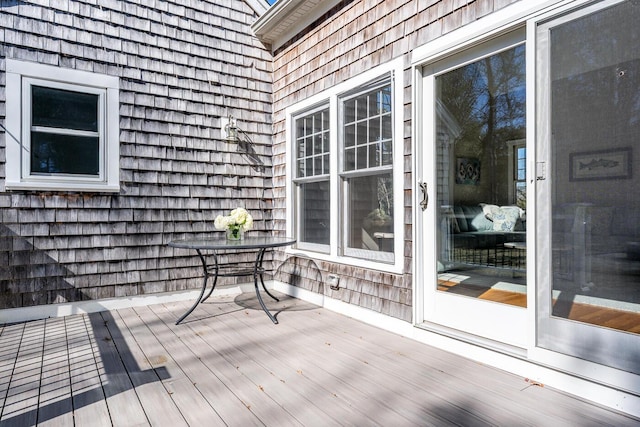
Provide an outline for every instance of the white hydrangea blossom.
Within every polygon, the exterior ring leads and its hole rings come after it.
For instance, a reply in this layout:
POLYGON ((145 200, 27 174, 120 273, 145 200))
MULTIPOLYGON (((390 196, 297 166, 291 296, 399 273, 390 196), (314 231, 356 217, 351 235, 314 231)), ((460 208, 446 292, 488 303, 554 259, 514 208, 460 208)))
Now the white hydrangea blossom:
POLYGON ((240 228, 244 231, 247 231, 251 229, 253 225, 253 219, 251 215, 243 208, 239 207, 232 210, 229 216, 225 216, 219 215, 215 218, 214 225, 216 229, 223 230, 234 228, 240 228))

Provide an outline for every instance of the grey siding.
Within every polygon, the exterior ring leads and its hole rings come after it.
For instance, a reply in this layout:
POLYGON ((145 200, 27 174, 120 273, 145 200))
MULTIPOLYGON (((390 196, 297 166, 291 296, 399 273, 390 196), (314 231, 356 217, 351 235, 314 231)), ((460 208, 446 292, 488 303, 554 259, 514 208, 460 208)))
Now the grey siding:
POLYGON ((481 0, 469 1, 447 0, 389 0, 382 2, 363 0, 345 1, 337 12, 324 15, 323 20, 293 39, 274 53, 274 218, 277 229, 284 229, 286 184, 285 165, 288 155, 284 151, 286 134, 285 115, 286 108, 374 67, 402 56, 406 67, 400 82, 405 88, 404 109, 398 113, 403 114, 405 126, 401 131, 404 142, 404 219, 404 273, 400 275, 371 271, 350 266, 323 262, 313 263, 311 268, 307 260, 300 260, 300 266, 292 269, 300 276, 296 282, 299 286, 397 318, 409 321, 412 316, 412 221, 411 118, 411 79, 410 68, 411 52, 414 48, 506 6, 517 0, 481 0), (316 277, 325 277, 330 273, 342 275, 341 283, 342 289, 335 292, 325 285, 316 285, 316 277))
MULTIPOLYGON (((54 0, 21 1, 1 0, 0 5, 0 123, 5 124, 5 58, 11 58, 112 75, 120 77, 120 193, 114 194, 58 192, 0 192, 0 308, 5 308, 180 290, 199 286, 201 273, 195 257, 183 250, 166 247, 168 240, 186 236, 199 236, 213 232, 213 218, 237 206, 245 206, 255 218, 255 233, 265 233, 272 229, 272 168, 271 164, 272 56, 252 34, 249 27, 258 15, 245 1, 193 0, 100 0, 96 1, 54 0), (253 139, 254 156, 243 155, 220 138, 220 119, 231 112, 253 139)), ((5 178, 5 133, 0 128, 0 182, 5 178)))

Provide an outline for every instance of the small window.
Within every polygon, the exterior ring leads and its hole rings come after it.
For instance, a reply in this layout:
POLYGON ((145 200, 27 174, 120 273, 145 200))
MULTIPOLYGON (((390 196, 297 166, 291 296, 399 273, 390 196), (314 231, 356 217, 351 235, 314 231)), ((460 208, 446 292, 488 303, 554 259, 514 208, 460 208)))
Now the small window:
POLYGON ((5 184, 6 189, 96 191, 119 191, 119 172, 118 79, 114 77, 11 60, 7 60, 7 122, 8 126, 7 151, 7 176, 5 184))
POLYGON ((526 148, 523 146, 516 146, 514 157, 516 164, 514 165, 515 173, 514 179, 515 189, 515 204, 526 211, 526 148))
POLYGON ((509 168, 510 177, 509 184, 509 203, 518 206, 524 210, 526 210, 526 141, 523 139, 508 141, 510 163, 509 168))

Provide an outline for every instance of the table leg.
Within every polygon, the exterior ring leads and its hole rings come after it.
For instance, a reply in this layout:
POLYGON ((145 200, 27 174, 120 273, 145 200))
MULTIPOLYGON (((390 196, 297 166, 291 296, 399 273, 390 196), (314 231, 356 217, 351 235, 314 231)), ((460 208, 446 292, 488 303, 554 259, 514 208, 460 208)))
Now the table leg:
POLYGON ((268 316, 274 324, 278 324, 278 320, 272 315, 265 305, 260 293, 258 285, 258 276, 259 276, 261 284, 265 292, 272 298, 277 301, 280 301, 268 291, 264 283, 263 276, 262 264, 265 252, 265 248, 261 248, 256 258, 256 261, 254 265, 254 285, 256 293, 257 298, 263 310, 268 316))
POLYGON ((216 285, 218 276, 218 266, 217 257, 214 252, 215 267, 213 276, 214 276, 213 283, 211 289, 207 295, 207 296, 203 298, 204 294, 206 290, 208 279, 212 274, 209 273, 207 266, 206 261, 200 250, 196 250, 201 261, 204 273, 202 287, 200 294, 190 309, 179 318, 175 324, 177 325, 183 321, 187 316, 193 312, 197 305, 207 299, 212 293, 216 285))
MULTIPOLYGON (((207 294, 200 302, 205 302, 212 294, 216 286, 217 282, 219 269, 219 265, 217 255, 218 254, 214 251, 212 254, 214 261, 214 280, 211 288, 207 294)), ((210 275, 203 256, 201 255, 201 259, 203 264, 203 268, 204 268, 208 275, 210 275)))

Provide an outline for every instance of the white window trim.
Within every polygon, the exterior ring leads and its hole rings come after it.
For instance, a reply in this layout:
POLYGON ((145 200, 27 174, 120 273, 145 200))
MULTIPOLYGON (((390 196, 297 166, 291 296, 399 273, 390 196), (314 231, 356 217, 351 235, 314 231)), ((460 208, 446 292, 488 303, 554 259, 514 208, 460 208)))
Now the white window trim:
POLYGON ((3 190, 91 191, 96 192, 116 192, 120 190, 119 177, 119 81, 117 77, 77 70, 67 69, 41 64, 10 59, 6 59, 6 156, 6 177, 3 190), (29 120, 26 116, 28 110, 24 108, 23 92, 30 83, 44 83, 48 86, 76 90, 86 88, 93 93, 96 89, 103 92, 105 97, 103 105, 105 106, 103 128, 103 142, 105 146, 101 148, 100 176, 96 178, 86 178, 66 176, 41 176, 29 175, 28 147, 24 147, 21 142, 28 138, 29 120))
POLYGON ((403 200, 404 166, 403 160, 404 152, 403 124, 404 110, 403 85, 403 58, 401 57, 374 68, 287 108, 285 112, 286 131, 285 151, 288 155, 286 162, 286 208, 287 216, 286 229, 287 235, 295 235, 295 206, 294 202, 295 188, 293 184, 293 151, 295 142, 292 137, 295 116, 320 104, 328 102, 330 109, 330 152, 333 153, 330 158, 331 215, 330 226, 330 253, 315 252, 298 248, 290 248, 286 251, 293 255, 299 255, 321 260, 375 270, 401 274, 404 267, 404 204, 403 200), (339 124, 339 96, 390 73, 396 81, 392 86, 393 94, 393 128, 394 136, 393 159, 394 223, 394 249, 392 262, 371 260, 342 255, 340 245, 342 245, 340 220, 341 192, 339 176, 339 124))
MULTIPOLYGON (((326 175, 312 176, 301 178, 297 177, 292 168, 291 178, 293 189, 293 203, 294 208, 293 215, 293 227, 296 236, 300 236, 301 232, 301 227, 298 213, 295 208, 299 202, 299 195, 297 189, 299 184, 323 181, 328 181, 331 189, 331 172, 328 177, 326 175)), ((312 252, 331 253, 331 244, 322 244, 306 242, 298 240, 296 247, 302 250, 307 250, 312 252)), ((327 109, 331 116, 331 109, 328 102, 324 102, 320 104, 304 111, 300 111, 293 115, 291 122, 293 124, 292 131, 295 127, 295 120, 315 113, 327 109)), ((292 156, 290 160, 294 166, 297 160, 296 156, 297 150, 296 141, 292 139, 292 156)), ((329 158, 331 163, 331 151, 332 147, 330 143, 329 158)), ((331 136, 331 120, 330 118, 329 131, 331 136)), ((299 136, 292 132, 297 137, 299 136)))

